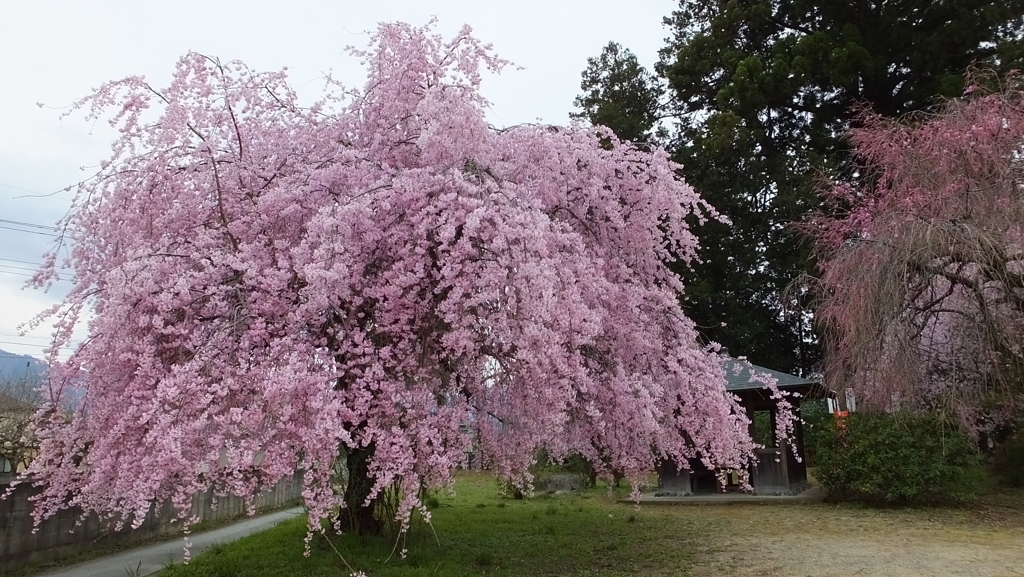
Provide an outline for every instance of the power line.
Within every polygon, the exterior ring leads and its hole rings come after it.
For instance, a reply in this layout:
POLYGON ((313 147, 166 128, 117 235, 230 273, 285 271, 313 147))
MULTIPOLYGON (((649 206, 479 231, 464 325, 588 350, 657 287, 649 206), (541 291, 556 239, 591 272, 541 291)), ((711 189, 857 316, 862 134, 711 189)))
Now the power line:
POLYGON ((11 337, 32 339, 39 340, 50 340, 53 338, 49 336, 44 336, 22 335, 23 334, 4 332, 0 331, 0 336, 11 337))
POLYGON ((0 263, 0 267, 16 270, 22 270, 31 272, 35 272, 36 268, 21 267, 13 265, 9 265, 0 263))
POLYGON ((6 274, 24 277, 28 278, 32 278, 35 276, 32 274, 28 274, 20 272, 5 270, 0 270, 0 274, 6 274))
MULTIPOLYGON (((22 232, 38 234, 44 234, 56 237, 62 235, 51 231, 55 231, 60 227, 57 225, 48 225, 21 221, 17 221, 6 219, 0 219, 0 223, 4 223, 10 225, 40 229, 40 231, 31 231, 0 225, 0 228, 22 232), (40 232, 42 231, 49 231, 47 232, 40 232)), ((66 223, 62 225, 63 231, 75 231, 75 228, 68 226, 66 223)))
MULTIPOLYGON (((26 268, 16 267, 0 263, 0 267, 22 270, 27 270, 34 273, 45 265, 42 263, 4 258, 0 257, 0 261, 31 265, 32 268, 26 268)), ((65 266, 60 266, 54 265, 54 270, 61 271, 68 271, 72 269, 65 266)))
POLYGON ((55 238, 60 236, 56 234, 38 231, 27 230, 11 227, 0 225, 0 229, 4 229, 19 232, 39 235, 53 237, 55 238))
MULTIPOLYGON (((19 334, 0 332, 0 336, 11 337, 26 339, 31 339, 48 341, 47 347, 48 346, 53 343, 53 336, 47 336, 17 335, 19 334)), ((38 347, 43 345, 35 343, 4 341, 0 341, 0 343, 38 347)), ((68 345, 65 345, 60 348, 66 348, 72 346, 76 346, 84 341, 81 339, 70 340, 68 345)))
POLYGON ((0 181, 0 186, 13 189, 31 193, 38 194, 45 194, 38 191, 24 188, 1 182, 0 181))
POLYGON ((13 259, 4 258, 0 257, 0 261, 12 262, 16 263, 32 265, 37 267, 42 266, 42 263, 32 262, 13 259))
POLYGON ((9 220, 5 219, 0 219, 0 222, 4 223, 11 224, 28 227, 37 228, 53 231, 55 228, 54 226, 50 226, 20 221, 9 220))
MULTIPOLYGON (((4 270, 0 269, 0 274, 5 274, 27 278, 34 278, 36 274, 31 274, 23 272, 4 270)), ((70 283, 72 282, 69 277, 71 275, 66 275, 59 278, 52 278, 48 276, 44 277, 44 281, 48 283, 52 282, 57 283, 70 283)), ((66 268, 61 270, 67 270, 66 268)))
POLYGON ((8 341, 0 340, 0 344, 8 344, 22 346, 29 346, 34 347, 45 348, 50 345, 45 345, 32 343, 28 343, 12 341, 8 341))
MULTIPOLYGON (((12 345, 21 346, 41 348, 51 348, 53 343, 49 344, 26 343, 22 342, 8 341, 0 340, 0 344, 8 344, 12 345)), ((78 345, 72 341, 72 344, 64 345, 58 348, 71 348, 78 345)))

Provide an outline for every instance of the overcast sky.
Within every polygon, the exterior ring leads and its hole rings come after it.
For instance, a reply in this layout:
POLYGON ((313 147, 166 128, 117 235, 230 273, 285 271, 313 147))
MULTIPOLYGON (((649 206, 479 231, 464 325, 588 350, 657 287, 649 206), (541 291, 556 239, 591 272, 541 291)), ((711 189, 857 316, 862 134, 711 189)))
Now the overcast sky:
POLYGON ((363 70, 343 49, 349 45, 364 47, 377 22, 402 20, 420 26, 436 15, 438 32, 450 37, 464 24, 472 26, 477 37, 494 44, 497 53, 525 68, 485 79, 482 92, 493 103, 489 120, 499 126, 538 121, 566 124, 587 58, 597 55, 610 39, 632 50, 645 65, 652 66, 669 33, 660 23, 678 4, 671 0, 526 0, 502 2, 450 0, 316 1, 309 0, 228 2, 218 0, 158 2, 119 0, 6 1, 0 20, 0 68, 4 81, 0 90, 0 350, 39 356, 47 338, 48 326, 22 337, 17 327, 62 297, 60 284, 46 294, 21 286, 52 240, 46 230, 7 222, 51 225, 69 209, 71 193, 57 192, 92 173, 79 168, 95 166, 105 157, 114 134, 104 124, 86 123, 79 114, 60 121, 61 109, 105 81, 139 73, 156 86, 166 85, 178 57, 191 50, 229 60, 238 58, 255 70, 276 70, 287 66, 293 85, 310 101, 322 86, 323 73, 329 70, 346 85, 362 86, 363 70))

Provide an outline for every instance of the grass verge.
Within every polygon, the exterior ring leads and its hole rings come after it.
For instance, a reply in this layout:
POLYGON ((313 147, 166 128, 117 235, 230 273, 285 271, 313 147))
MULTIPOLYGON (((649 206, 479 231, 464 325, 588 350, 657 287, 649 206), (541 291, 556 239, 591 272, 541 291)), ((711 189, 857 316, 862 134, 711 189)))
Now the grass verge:
MULTIPOLYGON (((131 537, 103 541, 92 548, 75 553, 63 554, 56 558, 28 562, 0 573, 4 577, 29 577, 41 573, 54 571, 64 567, 68 567, 110 555, 176 539, 181 540, 183 533, 180 528, 166 533, 143 538, 131 537)), ((247 518, 243 516, 218 519, 213 521, 203 521, 192 526, 192 533, 205 532, 236 523, 247 518)), ((294 507, 299 503, 292 502, 282 506, 259 510, 258 514, 262 515, 294 507)))

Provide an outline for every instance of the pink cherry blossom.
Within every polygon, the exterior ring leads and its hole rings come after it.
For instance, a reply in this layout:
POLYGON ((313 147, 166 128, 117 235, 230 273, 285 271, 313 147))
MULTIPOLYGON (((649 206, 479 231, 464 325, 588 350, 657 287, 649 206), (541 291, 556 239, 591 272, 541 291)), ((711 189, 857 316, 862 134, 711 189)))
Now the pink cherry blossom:
MULTIPOLYGON (((71 505, 140 522, 153 502, 170 499, 186 517, 193 493, 209 489, 251 496, 302 469, 311 529, 340 505, 331 482, 336 462, 346 449, 372 447, 373 495, 395 484, 401 489, 400 522, 418 507, 418 488, 445 486, 470 449, 506 478, 529 482, 527 468, 539 446, 558 458, 576 451, 638 483, 659 459, 700 459, 709 465, 743 470, 753 455, 746 418, 726 389, 717 355, 698 344, 693 324, 678 308, 679 281, 664 263, 694 258, 697 241, 686 220, 718 217, 682 179, 664 151, 644 152, 597 127, 529 125, 495 129, 485 121, 486 100, 479 93, 482 70, 499 71, 507 64, 465 29, 450 41, 406 24, 382 25, 364 53, 369 78, 361 91, 333 84, 313 106, 302 107, 284 72, 266 73, 192 53, 180 59, 171 85, 157 89, 136 76, 105 84, 76 107, 91 117, 108 118, 121 134, 99 176, 82 185, 67 223, 74 288, 61 307, 40 317, 56 319, 58 345, 67 345, 75 326, 87 321, 89 337, 65 363, 54 361, 53 384, 80 387, 85 399, 71 417, 53 411, 40 433, 41 452, 30 471, 43 491, 36 505, 38 519, 71 505)), ((35 280, 42 285, 54 274, 54 260, 35 280)))
POLYGON ((821 258, 821 305, 816 313, 829 339, 828 380, 833 385, 857 388, 858 401, 882 408, 924 408, 956 412, 973 431, 1019 412, 1022 398, 1024 303, 1024 206, 1021 195, 1021 154, 1024 141, 1024 94, 1019 74, 1000 79, 973 72, 969 94, 911 118, 895 120, 864 113, 850 137, 861 162, 857 185, 838 184, 826 192, 827 212, 809 224, 821 258), (1002 86, 993 92, 981 86, 1002 86))

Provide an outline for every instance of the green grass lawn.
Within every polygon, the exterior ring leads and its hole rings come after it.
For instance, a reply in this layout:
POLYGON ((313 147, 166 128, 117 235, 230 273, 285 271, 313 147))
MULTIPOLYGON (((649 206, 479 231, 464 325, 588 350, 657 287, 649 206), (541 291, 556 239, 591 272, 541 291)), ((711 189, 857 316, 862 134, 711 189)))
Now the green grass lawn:
POLYGON ((293 519, 270 530, 199 554, 190 565, 169 567, 159 577, 222 577, 333 576, 349 577, 350 572, 332 546, 336 547, 352 567, 372 577, 493 575, 500 576, 662 576, 766 577, 860 575, 910 576, 959 574, 1004 575, 1007 567, 1024 567, 1024 490, 990 487, 979 503, 963 508, 878 509, 849 504, 797 503, 667 506, 621 504, 600 488, 574 495, 540 495, 526 501, 500 497, 496 480, 488 474, 462 473, 457 477, 456 496, 438 495, 433 515, 433 531, 421 521, 414 523, 406 542, 408 556, 392 555, 394 540, 350 536, 314 537, 309 558, 303 556, 305 518, 293 519), (909 572, 893 573, 892 562, 903 561, 909 572), (921 563, 932 563, 934 571, 920 571, 921 563))
MULTIPOLYGON (((433 530, 421 521, 415 522, 406 540, 407 556, 391 555, 396 543, 393 538, 360 538, 356 536, 333 536, 331 541, 353 568, 366 572, 370 577, 439 575, 444 576, 479 575, 538 576, 691 575, 692 549, 689 542, 694 530, 691 521, 666 516, 664 510, 620 504, 602 488, 574 495, 541 495, 524 501, 500 497, 496 480, 488 474, 464 473, 458 477, 455 496, 439 494, 438 505, 433 511, 433 530)), ((160 577, 273 576, 349 576, 348 568, 323 536, 314 536, 309 557, 303 557, 303 541, 306 531, 305 518, 296 518, 267 531, 227 545, 215 547, 196 557, 188 566, 174 566, 160 573, 160 577)))

